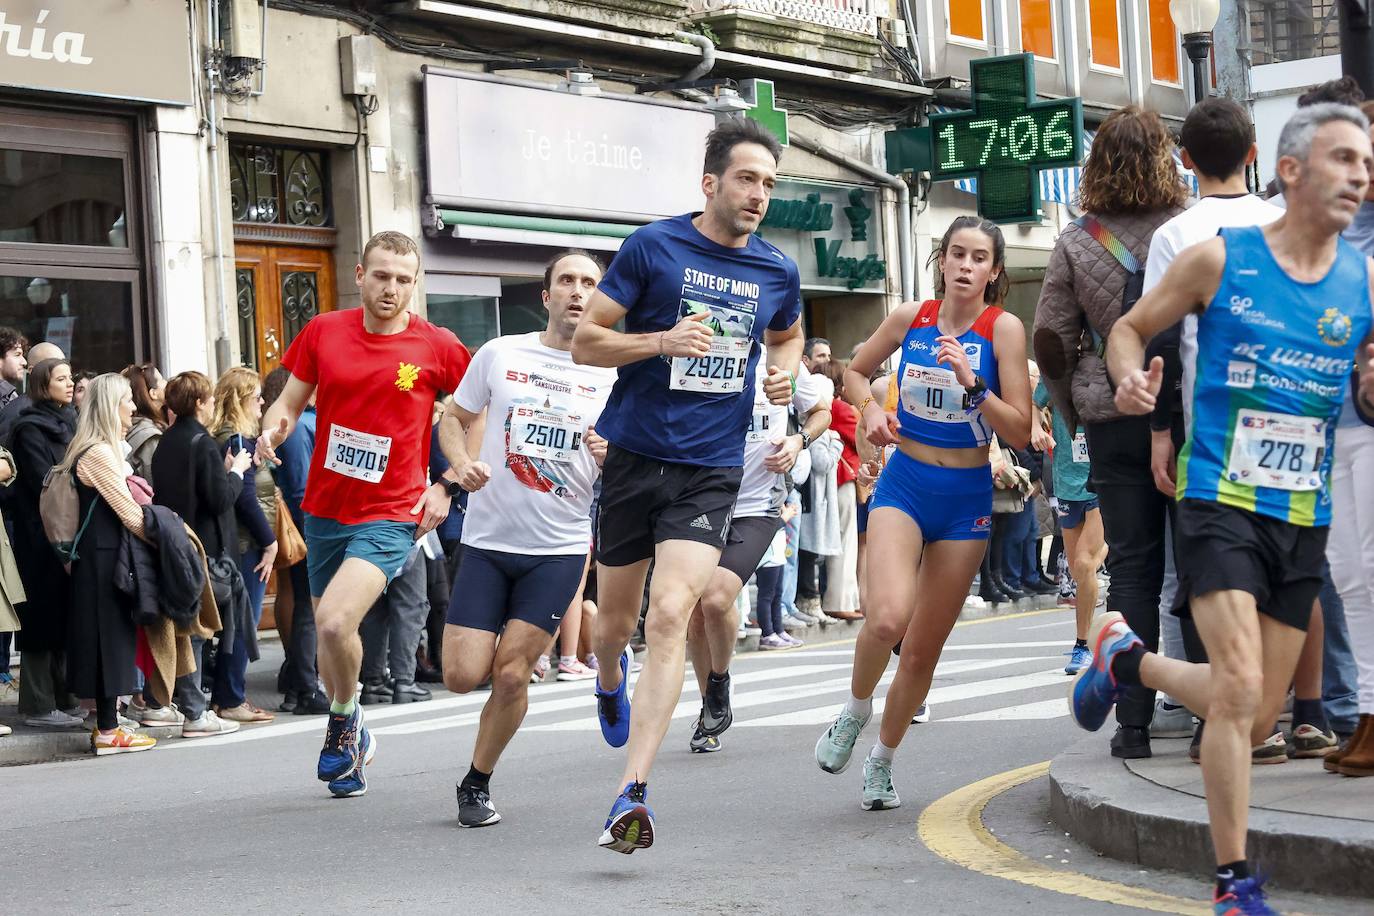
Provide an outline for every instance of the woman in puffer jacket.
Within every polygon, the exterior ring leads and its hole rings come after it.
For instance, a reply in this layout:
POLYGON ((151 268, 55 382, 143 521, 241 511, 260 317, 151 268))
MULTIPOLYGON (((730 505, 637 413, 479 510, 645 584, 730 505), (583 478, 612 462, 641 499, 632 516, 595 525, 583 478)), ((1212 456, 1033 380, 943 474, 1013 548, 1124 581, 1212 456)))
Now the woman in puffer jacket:
MULTIPOLYGON (((1086 214, 1063 230, 1050 257, 1035 318, 1034 353, 1055 404, 1072 430, 1082 420, 1089 452, 1091 486, 1099 501, 1109 549, 1108 568, 1111 578, 1109 610, 1120 611, 1153 652, 1157 648, 1167 517, 1172 505, 1156 488, 1150 466, 1149 417, 1125 417, 1116 410, 1103 356, 1107 337, 1121 314, 1128 283, 1136 274, 1136 296, 1154 231, 1181 210, 1188 194, 1173 157, 1174 142, 1158 115, 1131 105, 1110 115, 1098 130, 1080 181, 1080 208, 1086 214)), ((1119 729, 1110 742, 1114 757, 1149 757, 1148 727, 1153 716, 1154 692, 1135 687, 1116 706, 1119 729)))

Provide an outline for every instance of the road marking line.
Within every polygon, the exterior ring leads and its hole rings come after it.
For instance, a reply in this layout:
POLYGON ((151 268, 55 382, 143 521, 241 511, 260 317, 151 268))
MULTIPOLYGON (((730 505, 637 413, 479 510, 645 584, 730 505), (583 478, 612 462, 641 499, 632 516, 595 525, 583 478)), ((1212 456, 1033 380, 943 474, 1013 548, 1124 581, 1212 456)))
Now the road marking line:
MULTIPOLYGON (((1066 683, 1061 669, 952 685, 932 689, 925 700, 930 705, 978 698, 1004 693, 1028 690, 1066 683)), ((838 703, 804 709, 736 723, 734 727, 766 727, 831 724, 838 712, 838 703)), ((873 715, 879 717, 885 706, 885 697, 873 699, 873 715)), ((884 677, 884 682, 890 681, 894 671, 884 677)))
POLYGON ((1050 623, 1038 624, 1031 626, 1019 627, 1017 631, 1027 631, 1057 627, 1064 627, 1069 621, 1055 621, 1050 623))
POLYGON ((1009 790, 1048 774, 1050 763, 1046 761, 995 775, 963 787, 933 802, 919 815, 918 830, 921 841, 935 854, 952 863, 979 873, 1066 895, 1157 912, 1195 916, 1209 916, 1212 907, 1194 901, 1076 873, 1052 869, 1028 858, 999 840, 984 826, 982 816, 988 801, 1009 790))
MULTIPOLYGON (((847 691, 851 684, 851 678, 847 676, 817 682, 785 686, 754 692, 742 692, 732 696, 732 710, 802 699, 811 699, 823 694, 847 691)), ((1043 658, 1017 658, 1013 659, 960 659, 937 667, 935 676, 945 676, 1013 664, 1047 660, 1043 658)), ((591 731, 599 728, 598 718, 593 716, 525 727, 530 731, 591 731)), ((689 718, 698 714, 701 700, 698 696, 692 695, 675 706, 671 719, 689 718)), ((394 726, 390 729, 393 733, 424 730, 423 724, 394 726)), ((895 669, 885 673, 878 686, 888 685, 896 673, 895 669)), ((818 708, 830 715, 834 705, 827 704, 818 708)), ((536 712, 532 705, 530 713, 536 712)), ((845 666, 826 666, 838 668, 845 666)))
POLYGON ((1004 721, 1047 720, 1069 716, 1069 709, 1067 699, 1062 697, 1043 701, 999 708, 940 720, 947 722, 981 722, 1004 721))

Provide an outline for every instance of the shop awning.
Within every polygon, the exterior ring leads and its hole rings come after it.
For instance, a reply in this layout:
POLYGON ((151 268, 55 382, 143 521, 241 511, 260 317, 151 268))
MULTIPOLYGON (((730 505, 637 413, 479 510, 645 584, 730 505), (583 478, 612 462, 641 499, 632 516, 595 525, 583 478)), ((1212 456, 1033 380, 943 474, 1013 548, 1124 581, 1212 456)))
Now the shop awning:
POLYGON ((468 210, 438 209, 436 230, 452 237, 552 247, 579 247, 610 251, 617 251, 625 239, 640 226, 631 224, 539 217, 468 210))

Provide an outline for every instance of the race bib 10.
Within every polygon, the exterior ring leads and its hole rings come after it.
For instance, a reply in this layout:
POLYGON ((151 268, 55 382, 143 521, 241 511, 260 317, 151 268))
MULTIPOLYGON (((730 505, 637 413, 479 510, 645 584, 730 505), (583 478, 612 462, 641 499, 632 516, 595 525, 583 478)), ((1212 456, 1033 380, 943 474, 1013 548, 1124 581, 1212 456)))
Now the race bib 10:
POLYGON ((580 421, 570 419, 562 409, 516 406, 512 413, 510 428, 510 451, 521 456, 559 462, 572 462, 582 447, 583 429, 580 421))
POLYGON ((1315 491, 1321 488, 1320 470, 1325 454, 1327 435, 1327 420, 1246 409, 1241 409, 1236 416, 1226 477, 1234 483, 1294 491, 1315 491))
POLYGON ((935 422, 967 424, 970 417, 964 412, 966 391, 958 382, 953 372, 945 369, 907 364, 900 381, 900 395, 903 409, 911 415, 935 422))
POLYGON ((324 462, 324 468, 347 477, 373 484, 380 482, 386 470, 392 439, 360 432, 334 424, 330 428, 327 453, 324 462))

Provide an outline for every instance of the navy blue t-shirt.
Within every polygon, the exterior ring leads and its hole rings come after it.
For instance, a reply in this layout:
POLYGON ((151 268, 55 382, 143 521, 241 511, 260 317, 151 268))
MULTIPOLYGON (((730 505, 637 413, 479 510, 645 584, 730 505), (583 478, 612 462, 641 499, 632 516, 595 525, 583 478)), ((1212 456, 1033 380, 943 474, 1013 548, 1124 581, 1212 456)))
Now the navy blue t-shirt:
POLYGON ((655 357, 623 366, 596 427, 599 434, 623 449, 667 462, 732 468, 743 465, 745 437, 751 418, 755 373, 765 329, 784 332, 796 322, 801 312, 800 281, 797 265, 769 243, 751 234, 744 248, 726 248, 706 238, 692 225, 693 213, 654 222, 635 231, 623 244, 598 288, 627 310, 625 330, 632 334, 668 330, 687 314, 709 310, 715 335, 712 356, 696 358, 655 357))

